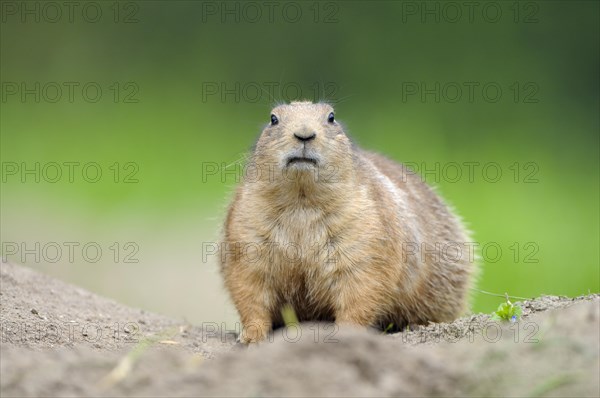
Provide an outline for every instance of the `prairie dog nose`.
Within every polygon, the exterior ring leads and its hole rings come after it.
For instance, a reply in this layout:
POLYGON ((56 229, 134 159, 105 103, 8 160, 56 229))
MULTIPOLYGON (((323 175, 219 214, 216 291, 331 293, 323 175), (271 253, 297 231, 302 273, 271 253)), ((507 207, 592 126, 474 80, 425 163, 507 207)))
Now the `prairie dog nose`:
POLYGON ((294 133, 294 136, 299 140, 303 142, 309 141, 314 139, 316 137, 316 133, 314 131, 310 131, 302 130, 304 131, 299 131, 294 133))

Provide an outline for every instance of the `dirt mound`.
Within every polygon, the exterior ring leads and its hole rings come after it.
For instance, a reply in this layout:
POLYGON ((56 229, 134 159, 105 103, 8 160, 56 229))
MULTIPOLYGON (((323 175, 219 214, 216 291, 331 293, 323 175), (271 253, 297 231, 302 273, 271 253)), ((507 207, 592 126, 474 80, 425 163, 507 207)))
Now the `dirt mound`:
POLYGON ((384 335, 327 324, 309 324, 278 330, 269 341, 251 349, 235 346, 235 335, 216 329, 205 330, 183 322, 127 307, 19 266, 2 263, 0 270, 0 312, 2 335, 0 367, 2 396, 413 396, 600 396, 599 370, 600 296, 592 295, 573 299, 547 296, 522 303, 524 317, 516 324, 496 324, 485 314, 466 317, 449 324, 433 324, 395 335, 384 335))
POLYGON ((217 353, 230 349, 235 342, 235 335, 229 334, 207 337, 201 328, 191 325, 183 320, 177 320, 122 305, 112 300, 98 296, 85 290, 24 267, 8 263, 0 263, 0 315, 2 322, 2 342, 35 349, 53 348, 62 346, 73 347, 87 347, 104 350, 115 350, 123 348, 130 348, 146 336, 157 335, 171 338, 188 351, 202 354, 204 357, 211 358, 217 353))

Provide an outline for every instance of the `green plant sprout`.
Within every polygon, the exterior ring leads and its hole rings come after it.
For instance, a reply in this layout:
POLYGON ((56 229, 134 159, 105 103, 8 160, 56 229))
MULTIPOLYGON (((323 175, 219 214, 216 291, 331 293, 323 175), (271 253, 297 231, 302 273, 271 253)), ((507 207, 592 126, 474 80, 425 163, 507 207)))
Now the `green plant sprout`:
POLYGON ((281 312, 282 316, 285 326, 296 325, 300 324, 296 314, 296 313, 293 307, 289 304, 285 304, 281 309, 281 312))
POLYGON ((508 295, 506 295, 506 301, 499 305, 498 309, 492 314, 492 320, 501 321, 508 321, 512 323, 516 322, 520 319, 522 312, 522 308, 518 305, 513 304, 508 298, 508 295))
POLYGON ((394 323, 390 323, 382 332, 382 334, 387 334, 391 331, 394 326, 394 323))

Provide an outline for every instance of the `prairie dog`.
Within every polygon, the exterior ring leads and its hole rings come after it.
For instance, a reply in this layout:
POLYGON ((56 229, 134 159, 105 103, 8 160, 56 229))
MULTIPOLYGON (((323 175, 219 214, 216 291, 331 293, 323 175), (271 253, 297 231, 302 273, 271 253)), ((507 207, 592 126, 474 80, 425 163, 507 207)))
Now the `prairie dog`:
POLYGON ((468 310, 468 293, 476 268, 475 261, 464 248, 469 236, 460 221, 429 186, 406 167, 380 155, 363 150, 353 144, 335 118, 333 107, 326 103, 293 102, 273 108, 270 122, 263 130, 252 153, 244 181, 238 186, 226 218, 220 258, 225 285, 239 313, 243 328, 240 340, 245 343, 259 342, 275 327, 282 324, 281 308, 286 304, 292 307, 300 321, 330 321, 383 328, 392 323, 397 330, 409 324, 451 321, 468 310))

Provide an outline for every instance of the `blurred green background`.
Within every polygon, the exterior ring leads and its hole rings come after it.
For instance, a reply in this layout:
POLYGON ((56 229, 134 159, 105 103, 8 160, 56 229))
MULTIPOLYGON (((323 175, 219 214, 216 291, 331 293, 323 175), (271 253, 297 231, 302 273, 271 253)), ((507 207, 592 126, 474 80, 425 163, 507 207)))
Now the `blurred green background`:
MULTIPOLYGON (((327 100, 335 104, 337 117, 361 146, 432 171, 424 176, 453 205, 471 228, 478 243, 491 249, 483 255, 480 290, 528 297, 543 294, 577 295, 599 291, 599 3, 595 1, 480 2, 471 10, 461 3, 372 1, 267 3, 263 2, 103 1, 68 9, 61 1, 54 9, 43 2, 3 2, 1 32, 1 152, 3 168, 1 219, 2 254, 12 261, 25 264, 126 303, 198 322, 234 322, 237 316, 223 288, 214 256, 203 256, 203 242, 215 242, 236 180, 233 174, 205 175, 207 165, 229 165, 239 160, 255 141, 274 103, 296 99, 327 100), (40 259, 31 254, 22 258, 22 248, 34 250, 38 242, 40 259), (71 183, 65 162, 76 162, 71 183), (94 184, 83 178, 93 179, 97 168, 103 173, 94 184), (88 253, 81 253, 84 244, 95 241, 88 253), (69 259, 68 242, 78 243, 69 259), (55 163, 61 165, 62 176, 56 177, 55 163), (466 162, 474 162, 472 179, 466 162)), ((475 311, 491 312, 502 299, 475 292, 475 311)))

